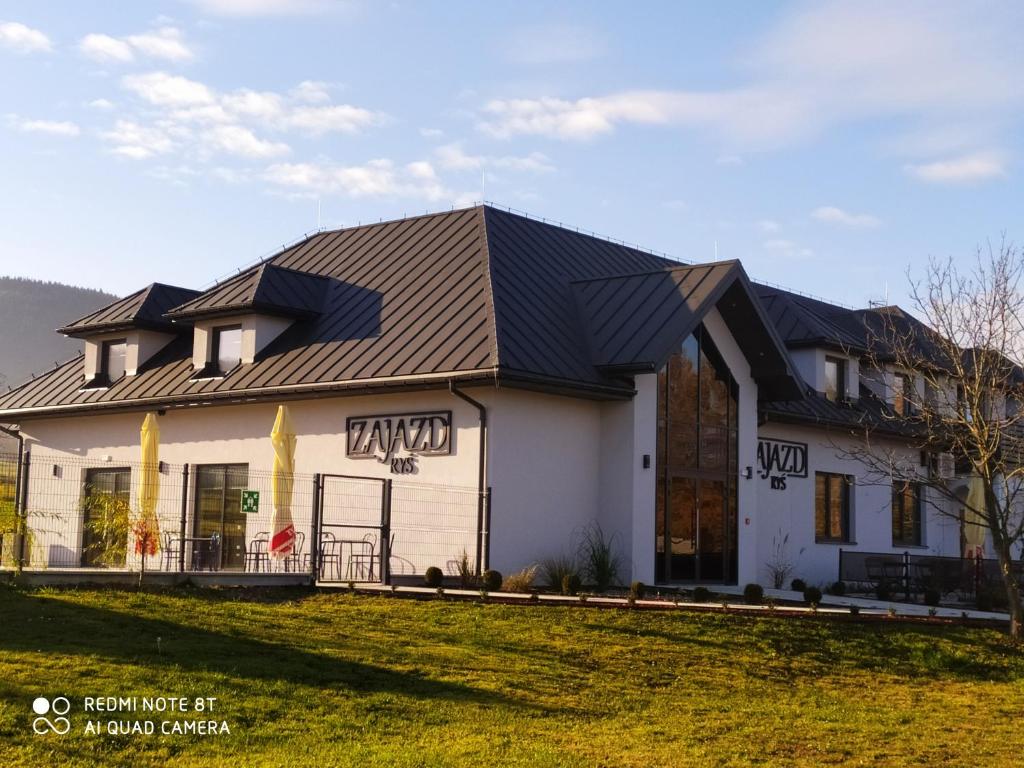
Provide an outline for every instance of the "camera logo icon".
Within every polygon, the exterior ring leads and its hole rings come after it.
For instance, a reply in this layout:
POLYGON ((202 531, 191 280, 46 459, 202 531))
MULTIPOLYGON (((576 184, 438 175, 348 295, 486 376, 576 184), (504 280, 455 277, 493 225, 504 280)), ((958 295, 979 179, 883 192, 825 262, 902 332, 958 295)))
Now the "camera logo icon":
POLYGON ((32 710, 37 715, 32 724, 33 730, 37 735, 41 735, 52 732, 58 735, 63 735, 68 733, 71 727, 70 720, 66 717, 71 707, 69 700, 65 697, 59 696, 51 701, 44 697, 37 697, 32 704, 32 710), (48 718, 49 713, 54 715, 53 719, 48 718))

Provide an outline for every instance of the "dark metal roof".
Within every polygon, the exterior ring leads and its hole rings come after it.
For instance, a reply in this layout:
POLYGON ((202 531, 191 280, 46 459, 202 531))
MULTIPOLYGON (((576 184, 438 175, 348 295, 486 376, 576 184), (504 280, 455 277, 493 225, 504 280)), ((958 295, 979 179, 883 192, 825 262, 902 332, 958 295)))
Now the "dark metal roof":
POLYGON ((290 269, 265 262, 221 283, 192 299, 167 311, 166 316, 174 320, 205 317, 243 312, 256 312, 293 317, 308 317, 321 313, 328 281, 326 277, 290 269))
POLYGON ((761 302, 775 329, 789 347, 820 346, 857 352, 866 349, 866 335, 863 325, 856 315, 856 311, 774 287, 755 283, 755 289, 761 302))
POLYGON ((78 319, 59 329, 58 332, 69 336, 80 337, 135 328, 144 328, 156 330, 173 330, 170 323, 163 314, 175 306, 191 299, 198 295, 198 291, 158 283, 154 283, 149 286, 78 319))
MULTIPOLYGON (((320 233, 280 252, 262 265, 220 285, 171 313, 182 317, 193 311, 231 311, 256 305, 253 296, 295 307, 295 296, 282 297, 285 283, 326 283, 321 313, 300 318, 249 363, 217 379, 192 380, 191 341, 184 336, 165 347, 134 376, 126 376, 106 389, 82 391, 82 363, 79 357, 0 398, 0 414, 21 418, 32 413, 285 396, 403 386, 443 386, 448 379, 487 381, 595 397, 630 397, 632 381, 594 366, 571 282, 638 272, 663 271, 676 264, 645 252, 485 206, 320 233)), ((750 307, 723 293, 721 301, 729 300, 730 312, 749 326, 761 311, 755 299, 750 307)), ((753 331, 750 343, 771 343, 775 333, 767 325, 753 331)))
POLYGON ((697 326, 712 307, 718 308, 751 366, 751 372, 760 385, 760 394, 769 398, 800 397, 800 389, 783 345, 760 308, 751 286, 738 260, 691 266, 681 266, 652 272, 575 282, 574 286, 594 365, 608 371, 657 371, 669 356, 697 326))
POLYGON ((918 425, 897 416, 887 404, 862 385, 857 399, 839 402, 829 400, 824 395, 809 388, 803 398, 795 400, 759 403, 762 421, 792 423, 806 423, 851 432, 863 432, 867 429, 874 433, 898 437, 917 436, 918 425))

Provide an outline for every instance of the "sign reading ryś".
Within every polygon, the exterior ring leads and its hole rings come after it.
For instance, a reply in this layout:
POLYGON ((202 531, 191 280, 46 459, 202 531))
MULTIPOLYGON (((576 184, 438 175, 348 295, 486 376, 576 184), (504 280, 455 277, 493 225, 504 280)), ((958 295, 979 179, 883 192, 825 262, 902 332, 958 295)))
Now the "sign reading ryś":
POLYGON ((772 490, 785 490, 787 477, 806 478, 808 475, 808 444, 783 440, 765 439, 758 442, 757 456, 759 476, 763 479, 770 478, 772 490))
POLYGON ((241 513, 254 514, 259 512, 259 504, 260 492, 255 490, 243 490, 241 498, 241 513))
POLYGON ((348 417, 346 424, 346 456, 355 459, 366 459, 375 458, 382 463, 390 463, 391 472, 398 474, 413 474, 416 470, 416 462, 418 456, 451 455, 452 411, 436 411, 419 413, 361 416, 348 417))

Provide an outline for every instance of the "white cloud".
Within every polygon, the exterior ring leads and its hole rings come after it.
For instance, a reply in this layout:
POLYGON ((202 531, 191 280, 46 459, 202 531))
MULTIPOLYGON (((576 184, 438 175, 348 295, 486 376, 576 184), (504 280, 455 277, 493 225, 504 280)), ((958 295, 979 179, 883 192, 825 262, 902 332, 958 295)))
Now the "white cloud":
POLYGON ((550 162, 549 158, 540 152, 534 152, 524 156, 496 156, 474 155, 467 154, 462 148, 461 143, 456 142, 444 146, 438 147, 435 152, 439 165, 443 168, 456 171, 479 170, 486 168, 497 168, 517 171, 546 172, 554 170, 554 166, 550 162))
POLYGON ((920 180, 932 183, 974 183, 1006 176, 1006 160, 997 153, 989 152, 963 156, 928 163, 907 165, 905 170, 920 180))
POLYGON ((41 133, 55 136, 70 137, 77 137, 80 133, 80 128, 76 123, 68 121, 58 121, 34 119, 21 119, 14 116, 9 116, 9 120, 19 131, 30 133, 41 133))
POLYGON ((162 72, 154 72, 140 75, 126 75, 121 79, 122 86, 133 92, 152 105, 174 107, 189 107, 210 104, 214 101, 213 91, 203 84, 183 77, 162 72))
POLYGON ((245 127, 237 125, 216 125, 202 136, 206 144, 214 149, 230 154, 253 158, 271 158, 278 157, 290 153, 290 148, 287 144, 259 139, 252 131, 245 127))
POLYGON ((419 129, 419 132, 422 137, 430 139, 436 139, 444 136, 444 132, 442 129, 429 127, 424 127, 419 129))
POLYGON ((380 113, 346 104, 325 106, 305 106, 293 108, 283 120, 285 127, 300 129, 315 136, 330 132, 355 133, 364 128, 379 124, 385 118, 380 113))
POLYGON ((767 250, 779 256, 789 259, 798 259, 809 258, 813 256, 813 251, 789 239, 776 238, 767 240, 763 243, 763 247, 767 250))
POLYGON ((815 209, 811 214, 812 218, 822 222, 853 228, 869 229, 879 226, 880 220, 875 216, 868 214, 853 214, 834 206, 822 206, 815 209))
POLYGON ((579 25, 557 24, 545 24, 521 28, 512 33, 505 47, 506 57, 518 64, 543 65, 588 61, 603 56, 607 47, 603 36, 594 30, 579 25))
POLYGON ((90 101, 87 105, 91 108, 101 110, 108 110, 114 108, 114 103, 107 99, 99 98, 90 101))
POLYGON ((150 126, 144 126, 129 120, 118 120, 113 130, 101 133, 101 137, 113 146, 111 151, 115 154, 133 159, 144 159, 155 155, 170 153, 175 147, 175 143, 166 131, 150 126))
POLYGON ((310 15, 327 12, 332 6, 328 0, 190 0, 202 11, 213 15, 242 17, 254 16, 310 15))
POLYGON ((27 26, 18 22, 0 22, 0 47, 19 53, 49 52, 54 48, 48 36, 39 30, 27 26))
POLYGON ((763 219, 756 223, 758 227, 763 233, 776 233, 780 231, 781 227, 777 221, 770 219, 763 219))
POLYGON ((329 91, 331 84, 321 81, 312 81, 308 80, 301 83, 290 91, 290 95, 296 100, 311 103, 322 103, 330 101, 331 97, 329 91))
POLYGON ((105 34, 91 33, 82 38, 78 47, 81 53, 92 60, 100 62, 130 62, 134 60, 134 53, 131 46, 126 42, 105 34))
POLYGON ((347 166, 307 163, 283 163, 270 166, 263 176, 270 183, 304 196, 315 196, 323 194, 337 194, 355 198, 368 197, 406 197, 424 199, 435 202, 451 196, 438 179, 431 164, 425 161, 417 161, 402 167, 396 167, 392 161, 387 159, 376 159, 359 166, 347 166))
POLYGON ((753 52, 739 65, 739 75, 732 84, 716 90, 627 90, 568 99, 548 96, 491 100, 481 110, 478 127, 492 136, 538 135, 568 140, 588 140, 630 125, 682 126, 704 130, 729 151, 771 149, 799 142, 838 125, 874 120, 912 121, 916 130, 926 130, 955 118, 969 133, 1016 113, 1024 99, 1019 83, 1024 73, 1013 30, 1022 11, 1010 7, 1005 14, 980 14, 965 4, 891 3, 878 1, 853 4, 838 2, 810 4, 786 16, 759 41, 747 48, 753 52))
POLYGON ((148 32, 119 38, 99 33, 91 33, 82 38, 78 46, 81 53, 89 58, 102 63, 126 63, 134 61, 137 53, 144 57, 172 62, 182 62, 194 59, 194 52, 185 44, 181 30, 172 26, 165 26, 148 32))
POLYGON ((268 120, 278 119, 283 110, 283 101, 281 96, 272 92, 261 92, 248 89, 240 89, 220 98, 221 105, 225 111, 240 117, 268 120))

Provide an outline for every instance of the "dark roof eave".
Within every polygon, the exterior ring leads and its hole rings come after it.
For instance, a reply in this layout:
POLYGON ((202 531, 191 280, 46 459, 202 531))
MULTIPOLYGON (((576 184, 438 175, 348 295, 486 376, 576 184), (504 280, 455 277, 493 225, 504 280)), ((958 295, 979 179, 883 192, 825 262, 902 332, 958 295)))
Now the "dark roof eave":
POLYGON ((759 403, 758 408, 761 423, 771 422, 840 429, 849 432, 860 432, 867 431, 896 439, 907 440, 917 436, 895 426, 889 426, 884 423, 872 423, 852 422, 776 410, 759 403))
POLYGON ((94 336, 112 333, 146 330, 175 334, 179 331, 170 322, 162 323, 147 321, 137 321, 133 321, 113 323, 83 327, 70 326, 56 329, 56 332, 71 338, 84 339, 94 336))

